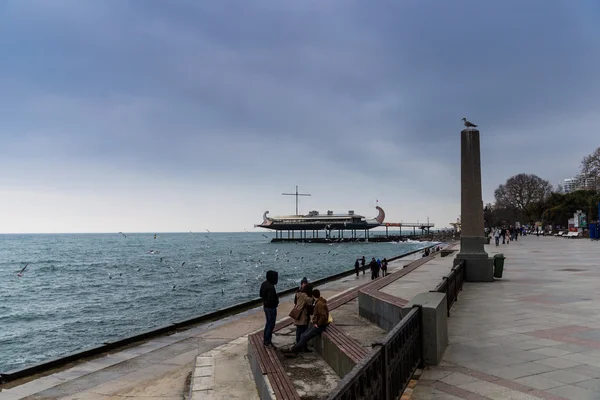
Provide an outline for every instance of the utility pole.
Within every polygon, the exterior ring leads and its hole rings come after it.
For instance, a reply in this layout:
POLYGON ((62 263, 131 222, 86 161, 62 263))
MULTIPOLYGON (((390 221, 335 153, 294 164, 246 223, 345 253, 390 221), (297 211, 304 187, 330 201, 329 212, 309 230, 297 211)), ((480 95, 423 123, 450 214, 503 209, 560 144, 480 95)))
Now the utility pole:
POLYGON ((298 190, 298 186, 296 186, 296 192, 294 193, 282 193, 282 195, 296 196, 296 215, 300 215, 298 213, 298 197, 301 196, 311 196, 311 194, 307 194, 299 193, 298 190))

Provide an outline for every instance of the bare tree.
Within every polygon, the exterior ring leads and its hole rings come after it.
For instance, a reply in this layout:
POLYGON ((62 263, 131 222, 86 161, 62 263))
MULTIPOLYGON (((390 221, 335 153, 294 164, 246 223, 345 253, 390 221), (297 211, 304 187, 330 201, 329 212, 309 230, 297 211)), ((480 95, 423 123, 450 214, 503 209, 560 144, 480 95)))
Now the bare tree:
POLYGON ((577 179, 577 186, 582 189, 593 190, 600 190, 600 146, 591 154, 583 158, 580 169, 580 173, 577 179))
POLYGON ((550 182, 532 174, 518 174, 508 179, 505 184, 501 184, 494 193, 497 206, 509 209, 515 209, 522 213, 526 213, 530 206, 538 202, 544 201, 552 192, 552 186, 550 182))

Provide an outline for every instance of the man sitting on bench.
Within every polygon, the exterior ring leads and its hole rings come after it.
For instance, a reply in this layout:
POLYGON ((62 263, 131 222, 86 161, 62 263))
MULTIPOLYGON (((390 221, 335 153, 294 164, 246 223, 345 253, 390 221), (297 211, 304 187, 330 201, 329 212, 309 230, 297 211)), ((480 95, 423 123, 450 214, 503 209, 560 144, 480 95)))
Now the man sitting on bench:
POLYGON ((313 289, 312 292, 313 296, 316 300, 314 307, 313 318, 312 323, 306 331, 302 335, 298 343, 288 349, 282 349, 282 352, 285 353, 286 357, 294 357, 305 348, 307 342, 318 335, 322 332, 325 331, 329 322, 329 312, 326 299, 320 296, 320 291, 317 289, 313 289))

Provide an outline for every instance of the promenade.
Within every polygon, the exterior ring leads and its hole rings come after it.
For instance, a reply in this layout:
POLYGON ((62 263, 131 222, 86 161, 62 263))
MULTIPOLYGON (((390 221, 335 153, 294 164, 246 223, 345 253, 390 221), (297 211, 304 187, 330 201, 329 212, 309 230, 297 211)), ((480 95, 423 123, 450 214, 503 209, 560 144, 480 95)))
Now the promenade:
POLYGON ((489 283, 466 283, 448 318, 450 344, 440 365, 424 371, 413 393, 413 400, 438 399, 468 399, 472 400, 499 399, 572 399, 577 400, 600 399, 600 268, 598 260, 600 243, 584 239, 527 236, 507 245, 485 247, 490 255, 501 251, 507 258, 504 279, 489 283))
MULTIPOLYGON (((180 400, 187 397, 197 356, 218 352, 222 359, 231 359, 230 365, 238 367, 240 374, 229 374, 231 380, 214 384, 228 395, 222 398, 255 398, 256 389, 246 360, 247 340, 244 336, 264 327, 264 315, 261 308, 255 309, 210 323, 197 326, 172 335, 159 337, 152 340, 98 357, 81 361, 55 371, 0 386, 0 400, 83 399, 95 400, 118 399, 151 399, 180 400)), ((370 281, 370 274, 368 270, 364 276, 361 272, 360 277, 351 276, 319 286, 323 295, 328 298, 370 281)), ((292 296, 281 297, 278 313, 279 320, 287 316, 293 304, 292 296)), ((390 263, 390 271, 400 269, 406 264, 421 257, 421 252, 390 263)))

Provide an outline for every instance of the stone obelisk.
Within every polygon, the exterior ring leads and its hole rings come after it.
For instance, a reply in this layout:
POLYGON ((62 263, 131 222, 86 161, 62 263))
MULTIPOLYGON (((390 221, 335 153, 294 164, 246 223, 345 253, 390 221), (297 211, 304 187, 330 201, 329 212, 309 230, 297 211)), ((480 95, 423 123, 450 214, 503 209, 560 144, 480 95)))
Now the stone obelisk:
POLYGON ((493 260, 489 258, 484 249, 485 244, 481 175, 480 146, 480 134, 478 130, 473 128, 468 128, 461 131, 461 248, 455 259, 455 264, 464 259, 466 267, 466 281, 481 282, 493 281, 493 260))

